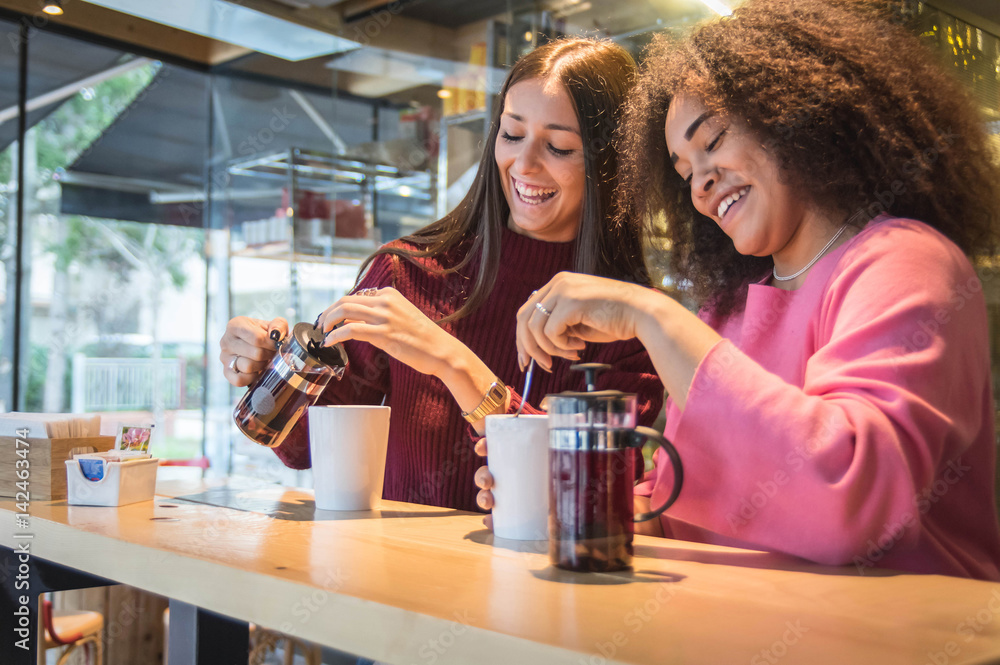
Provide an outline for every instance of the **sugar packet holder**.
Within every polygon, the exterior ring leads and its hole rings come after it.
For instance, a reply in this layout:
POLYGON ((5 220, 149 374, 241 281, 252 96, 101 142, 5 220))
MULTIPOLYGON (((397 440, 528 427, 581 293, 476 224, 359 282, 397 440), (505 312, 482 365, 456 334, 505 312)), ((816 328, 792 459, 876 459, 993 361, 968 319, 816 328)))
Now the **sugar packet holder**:
POLYGON ((67 503, 71 505, 94 506, 120 506, 133 503, 152 500, 155 492, 156 477, 159 460, 144 453, 124 454, 119 451, 109 451, 108 453, 79 455, 65 462, 67 475, 67 503))

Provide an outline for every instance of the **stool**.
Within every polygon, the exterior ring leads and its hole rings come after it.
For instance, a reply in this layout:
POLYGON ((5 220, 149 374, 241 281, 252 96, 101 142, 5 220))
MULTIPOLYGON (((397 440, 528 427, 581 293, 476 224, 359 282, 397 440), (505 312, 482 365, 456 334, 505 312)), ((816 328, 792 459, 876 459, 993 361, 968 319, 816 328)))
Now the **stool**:
POLYGON ((103 644, 101 634, 104 622, 103 616, 100 612, 76 610, 53 610, 52 603, 47 597, 42 603, 42 616, 44 631, 43 653, 49 649, 64 646, 68 648, 58 657, 57 665, 64 665, 72 652, 78 647, 84 647, 88 664, 92 662, 90 656, 90 645, 93 644, 96 652, 96 658, 93 662, 97 665, 103 665, 103 644))

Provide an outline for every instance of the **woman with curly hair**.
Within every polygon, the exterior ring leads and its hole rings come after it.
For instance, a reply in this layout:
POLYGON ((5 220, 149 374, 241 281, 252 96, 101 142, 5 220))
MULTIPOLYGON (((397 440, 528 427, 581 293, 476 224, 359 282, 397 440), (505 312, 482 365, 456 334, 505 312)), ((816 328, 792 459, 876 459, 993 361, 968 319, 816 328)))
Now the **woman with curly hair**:
MULTIPOLYGON (((622 214, 633 219, 666 219, 675 269, 703 300, 698 318, 668 296, 590 276, 559 274, 520 310, 517 341, 522 364, 532 357, 547 367, 554 356, 573 357, 585 342, 637 339, 646 347, 671 397, 665 430, 685 461, 684 492, 659 525, 667 536, 790 553, 819 562, 1000 580, 1000 541, 993 495, 995 446, 986 313, 981 284, 968 257, 994 251, 1000 214, 999 173, 991 159, 983 122, 959 84, 937 66, 916 38, 868 4, 846 0, 749 0, 728 17, 703 25, 679 43, 659 38, 652 46, 623 120, 622 214), (552 314, 537 317, 536 302, 552 314)), ((651 474, 647 489, 654 507, 671 491, 670 464, 662 464, 651 474)))

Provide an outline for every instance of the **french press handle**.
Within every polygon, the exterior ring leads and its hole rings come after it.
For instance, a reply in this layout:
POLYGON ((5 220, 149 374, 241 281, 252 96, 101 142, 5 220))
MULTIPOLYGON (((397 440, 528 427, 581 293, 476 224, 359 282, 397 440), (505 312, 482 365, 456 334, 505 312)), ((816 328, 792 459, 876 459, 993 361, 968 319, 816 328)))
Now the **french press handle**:
POLYGON ((678 453, 672 443, 654 429, 647 427, 639 426, 634 429, 629 443, 631 447, 641 448, 648 441, 653 441, 665 450, 670 459, 674 474, 674 479, 672 491, 665 504, 654 510, 634 516, 634 522, 643 522, 659 516, 675 502, 679 495, 683 484, 683 467, 678 453))

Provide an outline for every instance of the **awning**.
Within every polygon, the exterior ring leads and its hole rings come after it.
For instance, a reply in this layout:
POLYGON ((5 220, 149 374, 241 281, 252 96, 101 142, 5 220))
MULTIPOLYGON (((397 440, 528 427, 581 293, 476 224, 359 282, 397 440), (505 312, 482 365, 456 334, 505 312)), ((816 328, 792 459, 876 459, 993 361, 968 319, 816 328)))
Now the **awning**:
MULTIPOLYGON (((28 42, 29 56, 27 102, 28 106, 27 127, 31 128, 54 111, 70 96, 76 93, 81 86, 73 84, 98 76, 132 58, 116 50, 87 44, 82 49, 79 42, 57 35, 36 31, 31 34, 28 42), (57 99, 43 103, 54 95, 57 99)), ((0 152, 18 139, 18 118, 17 113, 19 81, 18 52, 16 47, 3 49, 0 58, 0 152)), ((15 25, 8 34, 16 36, 18 31, 15 25)))
MULTIPOLYGON (((63 187, 61 210, 64 214, 77 214, 147 222, 200 226, 210 159, 220 173, 233 159, 250 158, 296 147, 341 153, 349 146, 373 140, 373 105, 317 92, 280 87, 272 82, 217 76, 165 64, 147 87, 119 117, 59 178, 63 187)), ((215 193, 231 184, 215 176, 215 193)))

